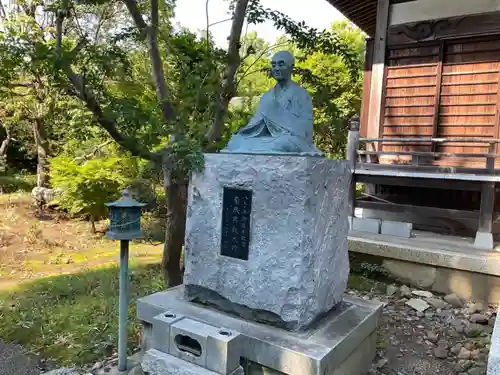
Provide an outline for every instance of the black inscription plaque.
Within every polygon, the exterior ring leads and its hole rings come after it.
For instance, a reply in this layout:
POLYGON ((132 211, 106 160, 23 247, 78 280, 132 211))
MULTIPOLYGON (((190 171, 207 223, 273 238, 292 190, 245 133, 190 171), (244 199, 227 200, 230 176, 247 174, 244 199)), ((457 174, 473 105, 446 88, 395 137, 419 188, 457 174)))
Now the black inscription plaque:
POLYGON ((250 224, 252 197, 252 191, 248 190, 233 188, 229 188, 225 187, 223 191, 222 233, 221 236, 221 255, 243 260, 248 260, 250 236, 250 224))

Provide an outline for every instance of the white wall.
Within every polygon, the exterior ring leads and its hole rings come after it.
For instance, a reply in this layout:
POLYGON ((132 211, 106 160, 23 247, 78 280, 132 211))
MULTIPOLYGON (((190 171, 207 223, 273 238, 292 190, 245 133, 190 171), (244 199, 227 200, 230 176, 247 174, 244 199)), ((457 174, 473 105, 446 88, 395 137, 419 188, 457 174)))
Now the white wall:
POLYGON ((410 2, 395 4, 391 5, 389 23, 390 26, 407 23, 452 17, 491 12, 500 11, 500 0, 419 0, 410 2))

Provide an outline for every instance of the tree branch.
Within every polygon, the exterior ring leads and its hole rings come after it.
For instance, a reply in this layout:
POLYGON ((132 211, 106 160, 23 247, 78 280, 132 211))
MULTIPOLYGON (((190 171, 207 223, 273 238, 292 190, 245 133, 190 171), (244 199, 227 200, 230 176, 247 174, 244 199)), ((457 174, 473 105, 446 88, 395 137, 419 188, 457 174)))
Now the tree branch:
POLYGON ((224 118, 226 114, 230 100, 236 94, 235 75, 240 63, 240 40, 249 0, 238 0, 236 4, 229 40, 228 53, 228 60, 225 72, 220 96, 216 104, 215 115, 214 121, 210 130, 207 136, 209 143, 213 143, 220 139, 224 129, 224 118))
POLYGON ((147 38, 148 50, 150 56, 152 68, 152 76, 155 84, 157 97, 161 107, 164 120, 168 122, 174 118, 174 110, 172 105, 169 100, 169 91, 166 85, 164 74, 163 63, 159 49, 158 42, 158 25, 159 21, 158 10, 158 0, 151 0, 151 26, 148 26, 144 20, 135 0, 124 0, 125 3, 135 23, 141 34, 147 38))
POLYGON ((210 34, 209 30, 210 26, 209 15, 209 1, 211 0, 206 0, 205 8, 206 16, 206 38, 207 50, 211 49, 210 48, 210 34))
POLYGON ((66 14, 65 10, 58 9, 56 12, 56 49, 57 53, 61 53, 62 49, 63 28, 63 25, 66 14))
POLYGON ((124 0, 126 6, 129 11, 136 26, 139 30, 141 34, 142 34, 144 38, 147 32, 147 25, 145 21, 144 20, 135 0, 124 0))
POLYGON ((72 84, 77 95, 85 104, 88 109, 93 113, 95 119, 119 145, 130 152, 133 156, 137 156, 149 160, 158 161, 161 157, 157 154, 153 153, 146 149, 141 147, 134 139, 131 139, 122 135, 117 128, 115 121, 106 117, 101 107, 92 91, 86 86, 83 78, 75 73, 73 71, 70 66, 66 66, 65 70, 67 77, 72 84))

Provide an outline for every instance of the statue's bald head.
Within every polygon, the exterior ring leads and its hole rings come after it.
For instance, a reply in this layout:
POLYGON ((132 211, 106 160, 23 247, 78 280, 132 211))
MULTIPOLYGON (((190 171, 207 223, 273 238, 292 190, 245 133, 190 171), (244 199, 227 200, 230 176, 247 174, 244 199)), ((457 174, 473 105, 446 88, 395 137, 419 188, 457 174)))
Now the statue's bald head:
POLYGON ((285 51, 280 51, 274 54, 273 58, 272 56, 272 61, 277 61, 275 62, 283 61, 289 66, 294 66, 295 62, 295 59, 292 53, 288 51, 284 50, 285 51))
POLYGON ((294 57, 292 53, 288 51, 278 51, 272 58, 272 75, 278 82, 286 80, 290 80, 295 65, 295 61, 294 57))

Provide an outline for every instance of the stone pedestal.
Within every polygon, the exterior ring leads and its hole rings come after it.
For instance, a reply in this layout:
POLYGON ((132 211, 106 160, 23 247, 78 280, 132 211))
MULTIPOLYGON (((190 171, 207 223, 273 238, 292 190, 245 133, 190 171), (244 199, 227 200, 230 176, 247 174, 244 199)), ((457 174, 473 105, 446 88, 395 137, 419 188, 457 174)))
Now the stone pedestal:
POLYGON ((137 303, 137 316, 144 326, 145 339, 143 348, 146 354, 142 362, 143 369, 150 375, 191 375, 195 374, 218 375, 242 375, 242 369, 245 375, 269 374, 278 375, 362 375, 369 369, 376 352, 376 332, 383 305, 374 301, 368 301, 350 296, 345 296, 344 301, 329 312, 311 328, 300 332, 292 332, 242 319, 183 299, 184 287, 180 286, 142 298, 137 303), (179 349, 185 354, 179 356, 179 349), (188 336, 190 340, 182 340, 188 336))
POLYGON ((190 183, 185 246, 185 272, 184 279, 186 299, 212 305, 245 318, 255 320, 291 330, 304 330, 341 301, 346 286, 349 270, 347 246, 348 222, 347 205, 350 173, 347 162, 310 157, 230 154, 206 154, 204 171, 193 176, 190 183))

